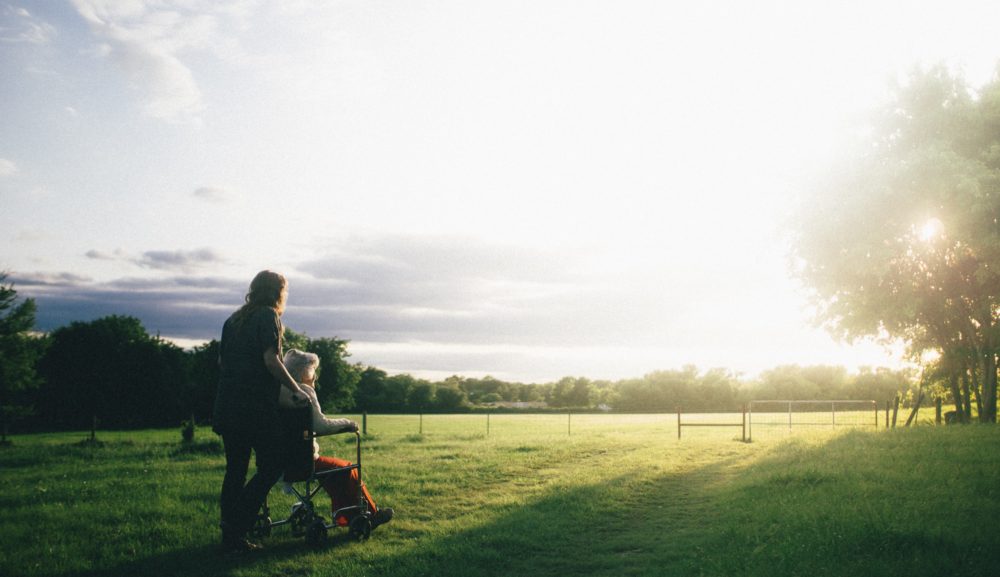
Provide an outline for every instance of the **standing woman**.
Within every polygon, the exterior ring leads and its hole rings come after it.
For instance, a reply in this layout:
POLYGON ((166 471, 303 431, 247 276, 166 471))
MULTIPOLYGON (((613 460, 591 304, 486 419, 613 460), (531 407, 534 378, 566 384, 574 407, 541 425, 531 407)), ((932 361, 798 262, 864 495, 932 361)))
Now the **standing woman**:
POLYGON ((260 547, 246 540, 262 502, 283 471, 278 418, 278 399, 280 387, 288 387, 296 403, 307 405, 308 399, 282 363, 282 316, 287 296, 287 281, 281 274, 266 270, 257 274, 251 283, 244 305, 225 321, 220 344, 220 379, 213 414, 213 430, 222 436, 226 459, 226 469, 220 497, 223 548, 228 551, 247 551, 260 547), (256 454, 256 475, 245 484, 252 449, 256 454))

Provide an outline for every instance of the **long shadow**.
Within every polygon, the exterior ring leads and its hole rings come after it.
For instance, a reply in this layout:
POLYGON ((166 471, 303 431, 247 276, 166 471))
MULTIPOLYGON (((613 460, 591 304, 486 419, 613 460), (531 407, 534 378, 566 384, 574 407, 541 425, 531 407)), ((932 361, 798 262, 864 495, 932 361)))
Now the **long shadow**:
MULTIPOLYGON (((699 489, 740 458, 733 457, 681 474, 642 479, 627 474, 553 493, 493 517, 489 523, 442 537, 429 537, 397 554, 376 555, 364 569, 364 575, 560 575, 591 574, 622 575, 622 568, 661 567, 663 558, 672 562, 685 557, 683 545, 705 531, 704 523, 693 521, 684 514, 694 510, 701 521, 710 516, 699 489)), ((252 574, 300 574, 287 568, 296 558, 311 566, 301 568, 302 575, 345 575, 337 562, 340 547, 366 547, 365 543, 353 545, 345 531, 335 530, 319 551, 300 539, 282 536, 269 540, 265 550, 243 555, 221 555, 216 546, 203 546, 164 553, 87 572, 49 572, 45 577, 138 577, 252 574)), ((391 525, 376 531, 372 539, 395 528, 391 525)), ((649 574, 669 574, 658 571, 649 574)))
MULTIPOLYGON (((342 548, 353 560, 356 573, 372 576, 460 575, 464 576, 563 575, 845 575, 995 575, 1000 567, 1000 532, 995 527, 1000 514, 1000 458, 994 450, 997 435, 988 432, 989 446, 978 453, 988 455, 971 463, 960 445, 969 443, 969 436, 944 434, 926 442, 912 442, 915 435, 850 433, 819 443, 791 441, 761 455, 739 455, 681 473, 596 475, 593 483, 543 494, 540 498, 489 516, 489 521, 475 526, 476 512, 470 512, 469 528, 442 535, 440 531, 417 532, 414 538, 364 560, 339 532, 324 550, 316 552, 300 540, 274 539, 266 551, 239 557, 220 556, 214 546, 180 550, 83 573, 50 573, 51 577, 206 575, 260 574, 267 575, 349 575, 337 562, 342 548), (927 517, 943 505, 934 501, 942 495, 976 504, 959 508, 974 519, 951 526, 947 515, 927 517), (954 477, 939 472, 964 464, 963 474, 978 479, 963 490, 947 482, 954 477), (931 469, 913 469, 930 457, 935 460, 931 469), (926 483, 948 487, 937 492, 926 483), (909 482, 912 490, 900 491, 909 482)), ((400 530, 389 525, 380 532, 400 530)))

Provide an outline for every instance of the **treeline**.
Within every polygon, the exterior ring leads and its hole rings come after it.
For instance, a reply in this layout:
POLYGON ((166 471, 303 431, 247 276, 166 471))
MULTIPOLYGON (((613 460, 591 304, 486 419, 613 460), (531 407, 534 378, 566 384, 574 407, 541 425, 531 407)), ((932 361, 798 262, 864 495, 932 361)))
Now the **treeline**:
MULTIPOLYGON (((316 391, 326 412, 410 413, 415 412, 463 412, 479 410, 611 410, 627 412, 692 411, 734 411, 751 399, 889 399, 912 388, 912 375, 904 371, 867 370, 852 376, 844 368, 784 366, 767 371, 754 381, 743 381, 734 373, 720 369, 701 371, 691 365, 678 370, 657 371, 640 378, 597 382, 583 377, 567 377, 552 383, 534 384, 506 382, 491 377, 477 378, 454 376, 434 382, 404 374, 390 375, 378 368, 348 362, 347 341, 334 338, 313 338, 286 328, 284 346, 314 352, 322 358, 316 391)), ((31 386, 4 389, 5 424, 17 416, 21 429, 87 429, 95 425, 101 428, 136 428, 174 426, 191 417, 202 424, 210 421, 218 377, 218 342, 214 340, 188 351, 147 332, 137 318, 113 315, 89 322, 73 322, 46 335, 21 337, 25 350, 30 350, 36 377, 31 386)))
MULTIPOLYGON (((147 331, 136 317, 113 315, 86 322, 74 322, 43 335, 32 332, 36 308, 32 298, 18 302, 16 292, 0 272, 0 421, 5 442, 10 424, 17 422, 22 429, 138 428, 176 426, 187 419, 206 424, 211 418, 219 375, 218 356, 219 343, 214 340, 187 351, 147 331)), ((843 368, 784 366, 767 371, 753 381, 744 381, 728 370, 716 369, 703 372, 693 366, 651 373, 641 378, 605 382, 571 376, 546 384, 509 383, 492 377, 476 378, 453 376, 435 383, 406 374, 391 375, 377 368, 349 362, 348 341, 335 338, 313 338, 286 328, 283 336, 284 346, 312 352, 321 357, 316 390, 324 410, 331 413, 355 412, 388 413, 492 411, 507 410, 611 410, 629 412, 695 411, 699 412, 736 410, 751 399, 889 399, 903 393, 905 399, 915 391, 913 375, 905 371, 865 370, 853 376, 843 368)), ((929 389, 926 378, 922 391, 945 397, 950 389, 939 384, 929 389)))

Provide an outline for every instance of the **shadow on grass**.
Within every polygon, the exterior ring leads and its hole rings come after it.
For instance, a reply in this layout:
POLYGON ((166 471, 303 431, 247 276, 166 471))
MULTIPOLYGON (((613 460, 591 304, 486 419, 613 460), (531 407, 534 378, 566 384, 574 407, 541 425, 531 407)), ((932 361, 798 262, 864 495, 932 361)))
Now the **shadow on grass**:
POLYGON ((381 575, 397 577, 432 575, 490 576, 511 575, 762 575, 907 575, 987 576, 1000 568, 1000 532, 995 528, 1000 509, 1000 456, 996 450, 996 428, 980 433, 946 432, 850 433, 819 443, 792 441, 754 459, 748 454, 727 458, 697 469, 670 474, 629 471, 614 475, 595 474, 595 482, 550 493, 526 503, 469 512, 460 530, 448 533, 433 528, 433 515, 422 511, 429 527, 390 525, 375 532, 373 540, 386 539, 387 547, 364 551, 378 543, 348 544, 346 535, 338 531, 323 550, 316 551, 300 540, 273 539, 265 551, 238 557, 220 555, 214 546, 174 551, 83 573, 49 573, 55 576, 264 575, 381 575))

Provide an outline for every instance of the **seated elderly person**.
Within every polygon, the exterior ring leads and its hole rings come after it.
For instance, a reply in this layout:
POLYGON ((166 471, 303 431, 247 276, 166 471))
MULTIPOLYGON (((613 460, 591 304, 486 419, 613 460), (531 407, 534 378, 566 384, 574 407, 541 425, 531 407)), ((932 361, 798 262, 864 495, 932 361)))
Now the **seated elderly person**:
MULTIPOLYGON (((356 432, 358 428, 355 422, 345 418, 335 419, 324 416, 315 391, 316 379, 316 370, 319 365, 319 358, 315 354, 290 348, 284 356, 283 362, 292 378, 302 385, 301 389, 306 393, 312 406, 312 427, 316 437, 344 432, 356 432)), ((329 475, 322 479, 322 486, 331 498, 331 510, 335 513, 338 509, 355 504, 359 488, 369 508, 373 513, 373 528, 390 521, 393 515, 393 508, 378 508, 365 485, 360 479, 358 469, 353 469, 348 473, 329 475)), ((318 472, 352 465, 349 461, 333 457, 320 456, 318 443, 313 439, 314 470, 318 472)), ((351 520, 342 516, 334 521, 342 526, 347 524, 351 520)), ((280 404, 291 407, 291 400, 282 398, 280 404)))

